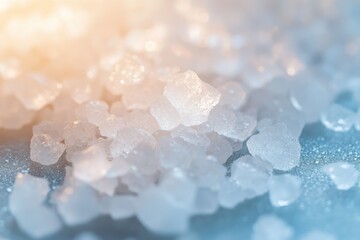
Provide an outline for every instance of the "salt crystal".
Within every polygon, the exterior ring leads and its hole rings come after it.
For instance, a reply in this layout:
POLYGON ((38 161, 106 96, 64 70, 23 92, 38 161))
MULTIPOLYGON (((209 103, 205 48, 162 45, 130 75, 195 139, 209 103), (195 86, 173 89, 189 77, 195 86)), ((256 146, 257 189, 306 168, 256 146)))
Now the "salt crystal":
POLYGON ((53 101, 59 94, 62 86, 58 83, 41 74, 31 74, 29 75, 23 76, 18 80, 13 82, 12 89, 13 87, 14 94, 22 103, 27 109, 34 110, 39 110, 45 106, 53 101))
POLYGON ((85 182, 93 182, 105 177, 111 165, 107 157, 104 147, 99 144, 95 144, 83 150, 72 155, 70 159, 73 165, 73 173, 76 178, 85 182))
POLYGON ((218 88, 221 93, 221 97, 220 102, 221 105, 230 105, 233 109, 237 109, 241 107, 244 103, 246 98, 246 93, 240 83, 233 81, 227 81, 219 86, 219 88, 218 88))
POLYGON ((289 225, 279 218, 273 215, 262 215, 256 222, 253 227, 253 232, 252 239, 255 240, 288 240, 293 238, 294 233, 292 229, 289 225))
POLYGON ((58 161, 65 150, 65 144, 57 142, 51 137, 49 135, 45 134, 41 134, 39 135, 34 135, 31 140, 30 147, 30 158, 31 160, 42 164, 43 165, 49 165, 54 164, 58 161))
POLYGON ((353 187, 357 181, 359 174, 358 170, 356 170, 354 166, 351 164, 344 162, 338 162, 334 163, 328 164, 324 166, 323 170, 331 179, 336 186, 337 189, 342 190, 347 190, 353 187))
POLYGON ((282 175, 275 175, 270 179, 269 186, 269 192, 270 200, 273 206, 275 207, 279 207, 286 206, 290 204, 296 200, 300 195, 301 191, 301 181, 299 177, 288 174, 284 174, 282 175))
POLYGON ((176 110, 170 103, 167 99, 163 98, 161 98, 155 103, 154 103, 150 110, 151 114, 156 120, 158 124, 162 130, 171 130, 178 126, 179 125, 181 121, 179 113, 176 110))
POLYGON ((152 231, 156 233, 167 234, 179 234, 184 232, 188 229, 189 223, 189 212, 177 206, 166 196, 162 190, 155 188, 150 188, 145 191, 139 195, 138 205, 136 214, 141 223, 147 228, 152 231))
POLYGON ((190 211, 193 206, 196 194, 197 189, 195 183, 188 178, 181 170, 177 170, 175 169, 167 174, 161 181, 159 187, 168 197, 175 206, 182 208, 186 211, 190 211))
POLYGON ((120 118, 115 116, 116 115, 111 114, 103 119, 101 123, 99 123, 99 127, 100 133, 101 135, 110 138, 115 138, 117 135, 117 133, 120 129, 125 127, 125 123, 123 119, 120 118))
POLYGON ((196 214, 211 214, 215 213, 219 206, 218 200, 218 196, 216 192, 206 188, 201 188, 199 189, 198 189, 196 194, 194 203, 193 210, 196 214))
POLYGON ((14 216, 20 228, 29 235, 34 238, 42 238, 50 235, 60 230, 62 225, 60 220, 54 211, 43 204, 50 189, 47 180, 24 174, 18 174, 11 194, 9 198, 9 207, 11 212, 14 216), (24 201, 24 199, 28 200, 30 201, 24 201))
POLYGON ((159 167, 159 163, 157 157, 156 157, 154 149, 150 146, 149 145, 140 143, 130 154, 127 159, 127 160, 133 168, 137 171, 142 174, 149 175, 153 174, 157 171, 159 167))
POLYGON ((62 224, 58 216, 54 210, 49 208, 42 205, 38 205, 28 209, 20 214, 15 215, 18 224, 21 229, 27 234, 33 238, 43 238, 51 235, 57 232, 62 228, 62 224))
POLYGON ((258 134, 251 137, 247 142, 247 146, 250 153, 254 156, 258 156, 263 159, 273 164, 274 168, 280 170, 287 171, 298 165, 300 157, 300 153, 301 147, 297 137, 292 134, 287 128, 285 124, 279 123, 264 129, 258 134))
POLYGON ((210 142, 210 144, 206 152, 208 156, 212 156, 216 158, 220 163, 225 163, 228 159, 233 153, 233 149, 231 145, 228 140, 224 137, 215 133, 211 134, 209 134, 210 142))
POLYGON ((36 135, 45 134, 49 136, 56 141, 59 142, 63 140, 63 129, 60 124, 48 121, 42 121, 42 122, 38 124, 33 127, 33 135, 36 135))
POLYGON ((185 126, 189 126, 198 125, 206 121, 211 110, 215 105, 217 105, 220 99, 220 93, 214 88, 200 79, 195 72, 191 71, 187 71, 176 76, 172 81, 167 83, 164 90, 164 95, 175 109, 177 110, 181 117, 181 121, 185 126))
POLYGON ((10 211, 14 214, 21 213, 36 206, 41 205, 45 200, 48 193, 50 189, 47 180, 26 174, 17 174, 15 182, 11 194, 9 198, 9 205, 10 211), (31 201, 24 201, 24 199, 31 199, 31 201))
POLYGON ((307 122, 313 122, 319 119, 320 115, 319 114, 323 109, 327 107, 331 100, 331 96, 330 91, 326 86, 319 81, 308 80, 306 81, 297 81, 291 92, 290 97, 291 102, 296 109, 303 112, 305 116, 307 122), (313 101, 314 98, 317 101, 313 101))
POLYGON ((88 146, 96 140, 98 133, 98 129, 93 125, 87 122, 78 121, 69 124, 65 127, 64 132, 64 138, 65 144, 69 150, 69 148, 72 148, 79 149, 88 146))
POLYGON ((86 223, 100 215, 102 210, 99 200, 95 191, 89 187, 84 185, 77 186, 67 186, 59 190, 54 200, 56 204, 57 209, 62 218, 66 224, 71 226, 86 223))
POLYGON ((149 134, 141 129, 129 128, 122 128, 117 132, 117 136, 116 137, 110 146, 111 154, 114 157, 124 156, 125 158, 138 144, 142 143, 146 143, 152 146, 156 143, 153 137, 149 134))
POLYGON ((345 108, 340 105, 336 104, 333 104, 322 114, 321 119, 322 122, 327 128, 337 132, 345 132, 350 130, 350 129, 353 125, 355 121, 355 115, 352 111, 345 108))
POLYGON ((233 208, 238 204, 257 195, 255 192, 249 189, 245 189, 241 187, 236 183, 234 181, 228 180, 224 180, 222 183, 218 193, 219 203, 222 207, 227 208, 233 208))
POLYGON ((240 158, 233 162, 231 169, 231 179, 237 183, 240 187, 245 189, 249 189, 259 194, 262 194, 268 191, 268 182, 272 174, 272 168, 271 164, 257 157, 252 157, 247 155, 240 158))

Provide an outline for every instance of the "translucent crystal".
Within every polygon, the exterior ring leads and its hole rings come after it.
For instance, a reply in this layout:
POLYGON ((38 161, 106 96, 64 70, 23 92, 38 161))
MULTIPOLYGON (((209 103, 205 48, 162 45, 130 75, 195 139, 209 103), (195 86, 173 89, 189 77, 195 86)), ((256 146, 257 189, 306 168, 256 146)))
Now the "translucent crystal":
POLYGON ((248 155, 243 157, 242 157, 237 160, 233 162, 231 169, 231 179, 239 185, 242 189, 249 189, 259 194, 262 194, 268 191, 268 182, 272 174, 272 168, 271 164, 257 157, 252 157, 248 155))
POLYGON ((345 108, 340 105, 336 104, 333 104, 322 114, 321 119, 322 123, 329 129, 339 132, 345 132, 349 130, 353 125, 355 121, 355 115, 352 111, 345 108))
POLYGON ((204 82, 192 71, 188 71, 178 75, 171 81, 166 84, 164 91, 164 95, 175 109, 177 110, 180 115, 182 124, 186 126, 198 125, 206 121, 211 110, 218 103, 220 99, 220 93, 214 88, 210 85, 204 82))
POLYGON ((119 196, 116 196, 107 198, 104 200, 104 204, 106 209, 106 212, 109 213, 112 218, 116 220, 121 219, 129 218, 135 214, 137 199, 136 197, 128 195, 129 196, 123 195, 119 196))
POLYGON ((233 109, 237 109, 241 107, 244 103, 246 98, 246 93, 240 83, 233 81, 227 81, 219 86, 218 88, 222 95, 220 100, 220 104, 223 105, 230 105, 233 109))
POLYGON ((347 190, 353 187, 357 181, 358 179, 359 173, 352 164, 351 164, 344 162, 338 162, 334 163, 328 164, 324 166, 323 170, 331 179, 336 186, 337 189, 342 190, 347 190))
POLYGON ((263 129, 263 131, 258 134, 251 137, 247 142, 247 146, 250 153, 254 156, 258 156, 263 159, 273 164, 274 168, 280 170, 289 170, 298 165, 300 157, 300 151, 301 147, 298 140, 287 128, 285 124, 279 123, 263 129))
POLYGON ((65 144, 57 142, 51 137, 49 135, 45 134, 40 134, 38 135, 34 135, 31 140, 30 147, 30 158, 31 160, 42 164, 43 165, 49 165, 54 164, 58 161, 65 150, 65 144))
POLYGON ((206 153, 207 155, 215 157, 220 163, 225 163, 228 159, 233 153, 233 149, 231 145, 228 140, 224 137, 215 133, 209 135, 210 141, 210 145, 209 145, 206 153))
POLYGON ((36 135, 45 134, 49 136, 55 141, 59 142, 63 140, 63 129, 61 125, 53 122, 47 121, 42 121, 42 122, 38 124, 33 127, 33 135, 36 135))
POLYGON ((269 182, 269 192, 270 200, 273 206, 275 207, 279 207, 286 206, 290 204, 296 200, 300 195, 301 191, 301 180, 298 176, 294 176, 289 174, 285 174, 281 175, 276 175, 272 176, 269 182))
POLYGON ((142 224, 147 228, 156 233, 169 234, 177 234, 185 232, 188 228, 189 218, 189 213, 182 208, 180 208, 170 200, 166 196, 162 190, 154 188, 150 188, 145 191, 139 195, 139 199, 137 211, 137 216, 142 224))
POLYGON ((90 146, 86 149, 72 155, 70 159, 73 165, 73 173, 76 178, 85 182, 93 182, 98 180, 102 178, 106 175, 108 171, 112 164, 108 161, 107 155, 103 146, 99 144, 90 146))
POLYGON ((178 112, 176 110, 169 102, 166 98, 161 98, 151 107, 150 111, 152 115, 156 120, 162 130, 171 130, 178 126, 181 122, 180 116, 178 112))

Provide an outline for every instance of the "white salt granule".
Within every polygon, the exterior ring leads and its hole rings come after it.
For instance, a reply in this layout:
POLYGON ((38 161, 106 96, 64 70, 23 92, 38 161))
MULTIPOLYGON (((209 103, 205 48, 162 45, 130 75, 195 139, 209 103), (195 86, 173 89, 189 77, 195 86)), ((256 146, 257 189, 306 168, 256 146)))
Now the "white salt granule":
POLYGON ((186 126, 198 125, 206 121, 211 110, 214 106, 218 104, 221 96, 218 90, 217 90, 210 85, 204 82, 199 78, 195 72, 191 71, 187 71, 178 75, 174 77, 174 79, 166 84, 164 91, 164 95, 171 104, 176 110, 179 114, 181 119, 181 123, 186 126))
POLYGON ((66 149, 65 144, 57 142, 50 136, 46 134, 40 134, 38 135, 34 135, 31 140, 30 147, 30 158, 31 160, 42 164, 43 165, 49 165, 54 164, 58 161, 65 150, 66 149))
POLYGON ((298 176, 294 176, 289 174, 284 174, 282 175, 276 175, 272 176, 269 182, 269 193, 271 204, 275 207, 281 207, 286 206, 290 204, 296 200, 300 195, 301 191, 301 180, 298 176))
POLYGON ((235 182, 242 188, 251 190, 255 192, 260 195, 268 191, 268 182, 272 174, 272 168, 271 164, 257 157, 252 157, 248 155, 240 158, 233 162, 231 169, 231 179, 235 182))
POLYGON ((9 207, 19 226, 24 232, 34 238, 42 238, 50 235, 60 230, 62 226, 62 224, 55 210, 44 205, 46 197, 50 189, 48 183, 45 179, 39 178, 26 174, 18 174, 11 194, 9 198, 9 207))
POLYGON ((275 169, 282 170, 284 171, 289 170, 298 165, 300 157, 300 153, 301 147, 297 136, 295 136, 290 132, 285 124, 279 123, 263 129, 260 133, 253 136, 247 141, 247 146, 250 153, 254 156, 258 156, 267 161, 271 163, 275 169))
POLYGON ((338 162, 334 163, 328 164, 323 167, 323 171, 327 174, 336 186, 337 189, 342 190, 347 190, 353 187, 357 181, 358 179, 359 173, 352 164, 351 164, 344 162, 338 162))

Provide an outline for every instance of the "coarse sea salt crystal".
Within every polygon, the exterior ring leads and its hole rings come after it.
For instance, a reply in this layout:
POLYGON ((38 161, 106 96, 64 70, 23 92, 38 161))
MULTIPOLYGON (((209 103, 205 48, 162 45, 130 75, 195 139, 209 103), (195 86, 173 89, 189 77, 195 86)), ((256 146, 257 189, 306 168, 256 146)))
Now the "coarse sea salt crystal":
POLYGON ((11 194, 9 198, 9 207, 11 212, 14 216, 20 228, 29 235, 34 238, 42 238, 50 235, 60 230, 62 226, 61 222, 54 210, 44 205, 44 202, 49 191, 50 190, 48 182, 44 179, 31 176, 27 174, 18 174, 11 194))
POLYGON ((295 136, 288 130, 286 124, 279 123, 263 129, 260 133, 253 136, 247 141, 247 146, 250 153, 254 156, 258 156, 267 161, 271 163, 275 169, 286 171, 289 170, 298 165, 300 157, 300 153, 301 147, 297 137, 295 136))
POLYGON ((30 147, 30 158, 31 160, 42 164, 43 165, 49 165, 54 164, 58 161, 65 150, 66 149, 65 144, 57 142, 50 136, 46 134, 40 134, 38 135, 34 135, 31 140, 30 147))
POLYGON ((164 95, 171 104, 176 110, 179 114, 181 119, 181 123, 186 126, 198 125, 206 121, 211 110, 214 106, 218 104, 220 99, 220 92, 210 85, 204 82, 199 78, 195 72, 191 71, 186 72, 176 75, 173 80, 167 83, 164 89, 164 95))
POLYGON ((351 164, 344 162, 338 162, 334 163, 328 164, 323 167, 323 171, 327 174, 336 186, 337 189, 342 190, 347 190, 353 187, 357 181, 358 179, 359 173, 352 164, 351 164))
POLYGON ((237 183, 241 187, 245 189, 249 189, 259 194, 265 193, 268 189, 268 182, 272 174, 272 168, 271 164, 257 157, 252 157, 248 155, 240 158, 235 161, 234 162, 231 167, 231 179, 237 183))
POLYGON ((272 176, 269 182, 269 192, 270 200, 273 206, 276 207, 281 207, 286 206, 290 204, 296 200, 300 195, 301 191, 301 179, 297 176, 292 175, 288 174, 285 174, 281 175, 276 175, 272 176))

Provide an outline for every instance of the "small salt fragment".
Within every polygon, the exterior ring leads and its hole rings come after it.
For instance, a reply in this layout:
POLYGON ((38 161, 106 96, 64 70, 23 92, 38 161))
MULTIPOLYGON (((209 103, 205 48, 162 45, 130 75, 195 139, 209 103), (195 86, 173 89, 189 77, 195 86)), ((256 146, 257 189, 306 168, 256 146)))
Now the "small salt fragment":
POLYGON ((126 185, 128 189, 132 192, 136 193, 140 193, 144 191, 149 188, 153 187, 158 179, 157 175, 144 175, 139 173, 139 172, 132 170, 122 177, 121 182, 126 185))
POLYGON ((184 211, 184 209, 177 206, 166 196, 162 190, 155 188, 150 188, 142 192, 139 196, 138 205, 136 214, 141 223, 148 229, 156 233, 163 234, 177 234, 184 233, 188 229, 189 223, 189 218, 190 214, 188 211, 184 211))
POLYGON ((54 199, 57 209, 60 215, 66 224, 70 226, 86 223, 100 215, 102 210, 99 200, 95 191, 91 187, 84 185, 80 185, 78 186, 66 186, 54 195, 54 199))
POLYGON ((317 230, 314 230, 307 233, 299 239, 302 240, 336 240, 337 238, 332 234, 325 232, 317 230))
POLYGON ((285 222, 279 218, 273 215, 262 215, 256 222, 253 227, 253 232, 252 239, 255 240, 288 240, 293 238, 294 233, 292 228, 285 222))
POLYGON ((209 146, 210 142, 209 138, 204 134, 199 132, 196 130, 192 128, 181 126, 179 126, 171 132, 171 136, 174 138, 178 137, 179 138, 180 138, 186 142, 191 144, 196 145, 200 148, 205 147, 203 148, 207 148, 209 146))
POLYGON ((131 217, 136 214, 135 213, 137 199, 135 196, 127 195, 120 195, 118 196, 108 197, 102 201, 104 201, 104 207, 107 209, 105 210, 111 217, 111 218, 115 220, 124 219, 131 217))
POLYGON ((296 200, 300 195, 301 191, 301 180, 298 176, 294 176, 289 174, 285 174, 281 175, 276 175, 272 176, 269 182, 269 192, 270 200, 273 206, 276 207, 281 207, 286 206, 290 204, 296 200))
POLYGON ((359 173, 352 164, 351 164, 344 162, 338 162, 334 163, 328 164, 323 167, 323 171, 328 175, 336 186, 337 189, 342 190, 347 190, 353 187, 357 181, 358 179, 359 173))
POLYGON ((111 166, 111 164, 108 159, 104 147, 100 144, 95 144, 79 152, 73 154, 70 159, 73 165, 73 175, 80 180, 87 182, 93 182, 99 180, 105 176, 111 166))
POLYGON ((345 132, 350 130, 350 129, 353 125, 355 121, 355 113, 354 113, 350 110, 349 110, 342 106, 337 104, 333 104, 328 107, 328 108, 321 116, 321 120, 322 122, 327 128, 337 132, 345 132))
POLYGON ((298 138, 295 136, 288 130, 286 125, 282 123, 277 123, 277 124, 264 128, 260 133, 251 137, 247 142, 247 146, 250 153, 254 156, 258 156, 262 159, 267 161, 271 163, 275 169, 286 171, 289 170, 298 165, 300 157, 300 153, 301 147, 298 138))
POLYGON ((49 135, 43 134, 39 134, 41 135, 34 135, 31 140, 30 147, 30 159, 43 165, 49 165, 54 164, 58 161, 65 150, 65 144, 57 142, 51 137, 49 135))
POLYGON ((252 157, 248 155, 240 158, 233 162, 231 169, 231 179, 235 182, 241 187, 245 189, 249 189, 255 192, 260 195, 268 191, 268 182, 272 174, 272 168, 271 164, 257 157, 252 157))
POLYGON ((217 90, 210 85, 204 82, 199 78, 195 72, 191 71, 188 71, 183 73, 176 75, 174 79, 166 84, 164 91, 164 95, 171 104, 177 111, 180 115, 182 124, 188 126, 198 125, 202 123, 207 121, 210 112, 213 107, 218 104, 221 96, 218 90, 217 90))

